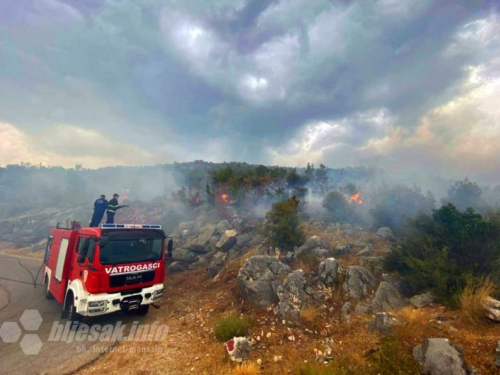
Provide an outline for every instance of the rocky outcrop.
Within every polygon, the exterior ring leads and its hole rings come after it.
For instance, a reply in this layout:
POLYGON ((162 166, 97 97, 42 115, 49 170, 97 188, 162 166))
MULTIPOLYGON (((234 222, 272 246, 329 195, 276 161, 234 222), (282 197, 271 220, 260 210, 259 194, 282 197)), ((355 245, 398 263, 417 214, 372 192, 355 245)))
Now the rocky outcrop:
POLYGON ((435 302, 436 299, 432 292, 427 292, 413 297, 410 299, 410 303, 415 307, 418 308, 422 308, 427 306, 434 302, 435 302))
POLYGON ((237 281, 243 297, 248 302, 263 307, 267 307, 279 301, 277 293, 278 287, 282 285, 284 280, 292 271, 290 267, 282 263, 274 257, 262 255, 256 255, 247 259, 244 263, 238 274, 237 281))
POLYGON ((487 297, 482 303, 483 306, 485 311, 485 316, 489 319, 495 322, 500 322, 500 301, 494 299, 490 297, 487 297))
POLYGON ((351 302, 347 302, 342 306, 341 311, 341 316, 343 320, 348 320, 352 311, 354 311, 354 308, 351 302))
POLYGON ((346 267, 345 274, 345 278, 342 287, 345 293, 350 297, 358 299, 363 298, 368 296, 376 284, 376 279, 374 275, 367 269, 359 266, 350 266, 346 267))
POLYGON ((370 330, 378 332, 385 335, 393 335, 395 332, 394 327, 400 323, 398 320, 386 312, 378 312, 375 316, 374 320, 369 324, 370 330))
POLYGON ((197 254, 189 250, 181 248, 177 248, 173 250, 172 255, 172 259, 175 261, 183 262, 187 263, 191 263, 195 262, 198 258, 197 254))
POLYGON ((371 255, 374 251, 373 247, 372 246, 368 244, 361 250, 356 254, 359 256, 367 256, 371 255))
POLYGON ((396 287, 392 284, 386 281, 382 281, 379 286, 371 303, 371 307, 376 311, 400 310, 406 305, 401 295, 396 287))
POLYGON ((362 257, 360 260, 360 264, 365 267, 369 269, 373 272, 375 276, 381 276, 383 272, 384 268, 384 261, 385 261, 383 257, 373 256, 368 256, 366 257, 362 257))
POLYGON ((215 277, 220 271, 224 265, 227 259, 227 254, 222 252, 217 252, 209 263, 208 267, 207 268, 207 276, 210 277, 215 277))
POLYGON ((378 237, 382 238, 383 239, 393 239, 394 237, 391 229, 387 227, 382 227, 378 229, 376 233, 378 237))
POLYGON ((339 275, 342 269, 338 261, 334 258, 328 258, 320 263, 318 274, 319 279, 322 284, 328 287, 334 287, 338 283, 339 275))
POLYGON ((297 249, 296 254, 299 255, 304 252, 312 251, 313 250, 319 248, 327 248, 328 246, 325 240, 317 236, 313 236, 308 239, 307 239, 305 243, 297 249))
POLYGON ((445 338, 432 338, 424 340, 424 343, 414 348, 413 353, 415 359, 423 365, 423 374, 436 375, 467 375, 469 372, 465 364, 462 353, 455 347, 451 345, 450 341, 445 338))
POLYGON ((216 245, 216 248, 223 252, 227 252, 235 246, 237 242, 236 235, 230 232, 233 232, 228 230, 220 237, 220 238, 216 245))
POLYGON ((307 304, 311 304, 318 299, 317 295, 309 286, 304 277, 304 272, 301 270, 295 270, 287 276, 282 284, 277 287, 277 294, 279 302, 274 311, 276 314, 285 319, 296 323, 300 323, 300 314, 303 307, 307 304))

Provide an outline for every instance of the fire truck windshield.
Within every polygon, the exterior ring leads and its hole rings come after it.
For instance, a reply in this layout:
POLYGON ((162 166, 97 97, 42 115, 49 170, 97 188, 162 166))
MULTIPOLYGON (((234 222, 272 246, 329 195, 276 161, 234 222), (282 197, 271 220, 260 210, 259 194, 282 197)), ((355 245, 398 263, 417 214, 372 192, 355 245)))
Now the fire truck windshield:
POLYGON ((101 245, 100 252, 100 263, 104 265, 114 265, 126 263, 135 263, 161 260, 163 253, 163 239, 112 239, 101 245))

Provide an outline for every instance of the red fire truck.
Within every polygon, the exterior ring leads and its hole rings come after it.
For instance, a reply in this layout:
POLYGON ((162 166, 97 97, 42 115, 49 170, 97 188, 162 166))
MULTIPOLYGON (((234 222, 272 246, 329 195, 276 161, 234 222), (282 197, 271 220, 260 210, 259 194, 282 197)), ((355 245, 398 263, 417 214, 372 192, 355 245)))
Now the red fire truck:
POLYGON ((113 224, 104 224, 95 228, 81 228, 78 223, 74 222, 69 226, 63 228, 59 225, 51 231, 45 252, 43 273, 46 299, 55 299, 63 305, 62 316, 76 322, 87 316, 95 316, 123 310, 134 310, 141 315, 147 314, 150 305, 160 300, 163 295, 163 283, 165 276, 165 259, 171 256, 173 243, 170 237, 165 247, 167 237, 159 225, 113 224))

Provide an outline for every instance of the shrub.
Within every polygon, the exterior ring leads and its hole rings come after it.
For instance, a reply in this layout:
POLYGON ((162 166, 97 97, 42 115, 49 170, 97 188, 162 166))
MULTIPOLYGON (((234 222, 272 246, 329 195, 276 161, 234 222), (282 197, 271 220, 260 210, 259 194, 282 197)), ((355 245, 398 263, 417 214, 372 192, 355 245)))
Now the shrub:
POLYGON ((484 218, 471 209, 461 212, 452 203, 433 211, 432 215, 421 215, 412 221, 410 227, 410 234, 404 239, 400 249, 394 249, 385 262, 388 271, 397 271, 407 280, 411 283, 416 292, 432 291, 443 301, 452 305, 458 302, 458 295, 466 285, 468 280, 477 280, 486 275, 498 276, 498 266, 500 262, 500 221, 493 216, 484 218))
POLYGON ((417 361, 413 358, 412 354, 407 352, 399 340, 394 337, 382 338, 380 349, 368 358, 372 365, 368 373, 375 374, 420 374, 420 366, 417 361))
POLYGON ((230 340, 235 337, 246 336, 250 327, 251 327, 251 321, 247 318, 238 316, 237 314, 233 312, 217 320, 214 331, 216 339, 223 342, 230 340))
POLYGON ((300 202, 293 196, 292 198, 275 203, 270 211, 266 214, 266 223, 263 231, 267 234, 270 245, 277 247, 282 253, 289 251, 293 251, 295 246, 301 245, 305 241, 305 237, 303 231, 300 226, 300 221, 298 213, 298 207, 300 202))
POLYGON ((470 280, 460 294, 459 299, 461 308, 470 321, 476 324, 482 320, 484 316, 484 308, 482 304, 484 300, 495 292, 497 286, 487 277, 483 277, 478 280, 470 280))
POLYGON ((328 220, 335 222, 344 222, 351 223, 356 221, 356 214, 354 209, 348 202, 342 193, 338 191, 332 191, 323 199, 323 207, 327 210, 328 214, 328 220))
POLYGON ((318 270, 320 262, 319 258, 313 253, 309 251, 304 251, 297 256, 297 265, 307 273, 318 270))

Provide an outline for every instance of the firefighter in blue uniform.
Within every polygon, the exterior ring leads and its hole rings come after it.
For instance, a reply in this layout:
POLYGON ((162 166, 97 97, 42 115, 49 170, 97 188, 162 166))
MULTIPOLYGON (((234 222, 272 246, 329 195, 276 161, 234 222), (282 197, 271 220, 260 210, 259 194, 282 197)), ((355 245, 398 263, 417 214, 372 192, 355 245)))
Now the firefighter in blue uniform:
POLYGON ((114 217, 116 213, 117 210, 121 208, 128 207, 128 205, 119 205, 118 201, 119 195, 115 193, 113 196, 113 200, 112 198, 108 203, 107 210, 107 218, 106 223, 109 224, 114 224, 114 217))
POLYGON ((94 212, 91 220, 90 227, 98 227, 101 222, 108 205, 108 201, 105 199, 105 195, 101 195, 99 199, 97 199, 94 203, 94 212))

